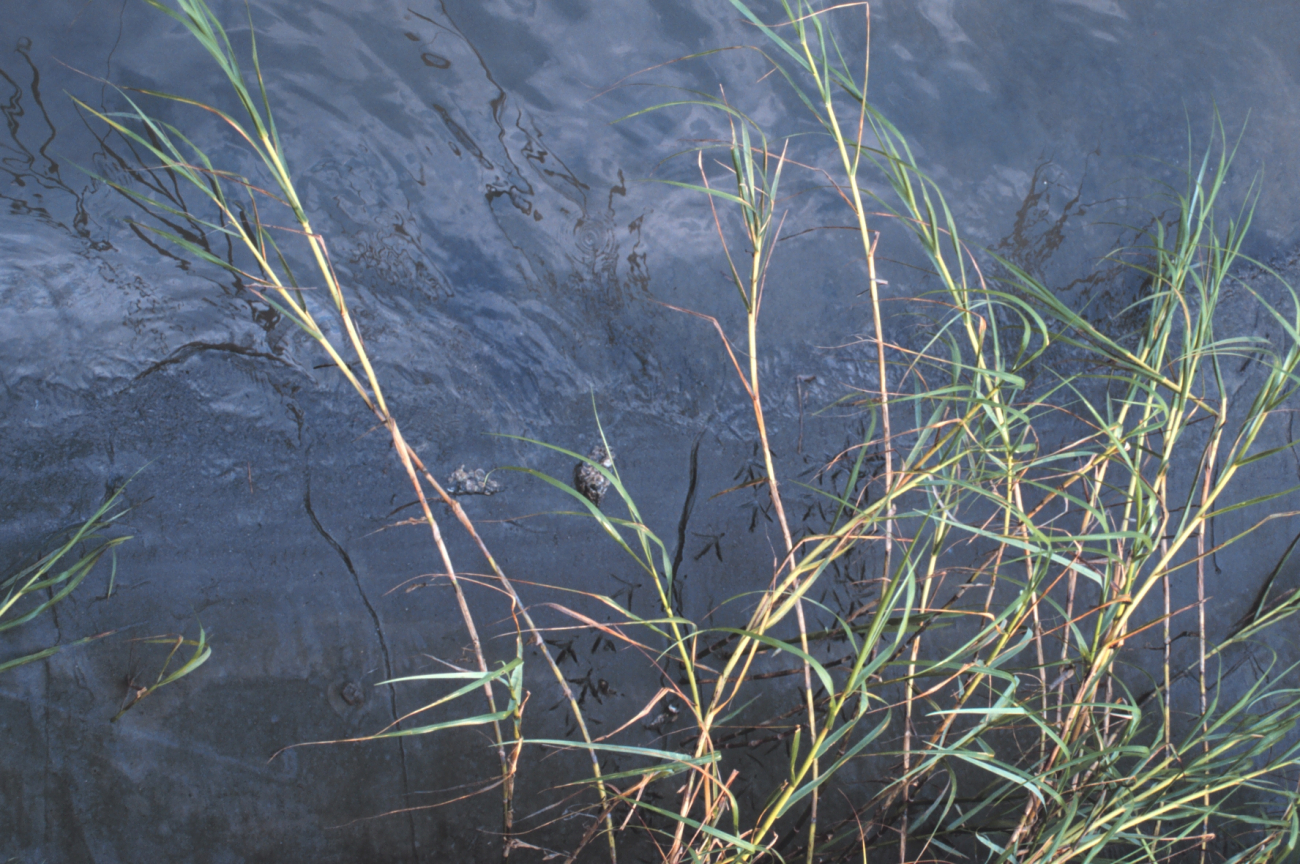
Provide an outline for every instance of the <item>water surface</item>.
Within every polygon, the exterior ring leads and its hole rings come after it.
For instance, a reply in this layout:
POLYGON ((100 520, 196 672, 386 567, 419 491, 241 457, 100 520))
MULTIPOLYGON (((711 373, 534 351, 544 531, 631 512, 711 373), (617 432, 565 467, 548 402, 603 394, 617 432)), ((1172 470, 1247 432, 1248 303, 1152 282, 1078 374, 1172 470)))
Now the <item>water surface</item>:
MULTIPOLYGON (((283 745, 374 732, 425 694, 373 687, 382 678, 465 659, 466 635, 445 585, 410 590, 438 567, 423 533, 388 527, 410 495, 380 435, 317 350, 244 286, 130 226, 138 207, 85 172, 143 184, 138 154, 76 109, 68 95, 111 109, 123 104, 107 83, 180 92, 233 108, 212 66, 177 25, 135 0, 8 0, 0 34, 0 425, 0 543, 12 556, 32 552, 46 534, 87 514, 110 486, 132 476, 130 532, 111 599, 102 578, 5 651, 122 627, 137 635, 207 627, 217 652, 206 668, 109 725, 129 681, 158 659, 122 636, 0 680, 0 721, 17 759, 4 764, 0 853, 26 860, 496 860, 495 802, 369 818, 446 798, 440 791, 491 774, 492 758, 474 732, 396 743, 307 748, 267 761, 283 745)), ((594 441, 593 399, 648 521, 682 548, 686 607, 702 616, 770 567, 760 498, 711 495, 743 481, 753 457, 746 409, 713 329, 662 304, 715 314, 732 335, 741 331, 711 214, 701 198, 653 179, 694 180, 693 160, 668 156, 725 133, 721 117, 695 106, 614 122, 688 88, 725 93, 781 139, 828 166, 795 99, 755 51, 736 50, 660 65, 710 48, 753 44, 757 37, 726 2, 659 0, 456 0, 419 4, 350 0, 329 3, 257 2, 250 11, 282 136, 313 224, 327 239, 407 436, 438 472, 524 463, 564 477, 571 462, 485 432, 531 436, 583 451, 594 441)), ((1247 124, 1231 196, 1242 202, 1255 174, 1263 191, 1248 252, 1290 268, 1298 223, 1300 26, 1285 2, 1195 2, 891 0, 873 5, 871 93, 945 189, 969 241, 998 250, 1103 315, 1126 302, 1137 285, 1099 257, 1167 205, 1152 195, 1205 141, 1216 105, 1232 135, 1247 124)), ((816 469, 860 432, 848 412, 814 413, 850 389, 876 385, 861 334, 871 327, 856 239, 835 230, 847 217, 814 174, 790 177, 789 221, 764 304, 766 399, 782 471, 816 484, 816 469)), ((504 475, 502 494, 466 500, 507 571, 521 580, 617 594, 648 611, 645 587, 589 523, 533 514, 568 505, 521 475, 504 475)), ((653 671, 583 630, 555 635, 595 720, 621 724, 658 685, 653 671)), ((210 116, 152 105, 225 164, 251 170, 210 116)), ((925 290, 911 250, 887 233, 881 252, 892 298, 925 290)), ((539 662, 529 678, 534 735, 565 735, 566 721, 539 662)), ((1278 529, 1239 555, 1242 572, 1263 573, 1287 538, 1278 529)), ((488 636, 510 633, 504 607, 489 590, 473 589, 488 636)), ((544 806, 554 761, 526 775, 520 798, 544 806)), ((249 33, 242 3, 213 4, 241 46, 249 33)), ((836 24, 846 47, 862 46, 866 22, 855 10, 836 24)), ((449 529, 457 567, 482 569, 472 545, 449 529)), ((158 193, 195 207, 195 198, 154 177, 158 193)), ((510 657, 512 640, 488 638, 491 656, 510 657)), ((577 821, 557 827, 557 846, 582 832, 577 821)), ((1242 307, 1234 327, 1268 327, 1242 307)), ((557 598, 530 586, 530 603, 557 598)))

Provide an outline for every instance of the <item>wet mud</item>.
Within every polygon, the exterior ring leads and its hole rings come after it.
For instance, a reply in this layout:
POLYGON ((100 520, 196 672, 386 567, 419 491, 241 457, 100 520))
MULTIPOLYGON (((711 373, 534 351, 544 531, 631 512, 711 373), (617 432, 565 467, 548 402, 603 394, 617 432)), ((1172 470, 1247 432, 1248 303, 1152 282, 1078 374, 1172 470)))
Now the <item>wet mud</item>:
MULTIPOLYGON (((129 519, 111 597, 102 571, 35 629, 0 635, 5 654, 113 629, 120 634, 0 677, 0 859, 27 861, 499 861, 500 801, 494 792, 442 807, 494 777, 496 755, 476 729, 383 742, 285 747, 374 733, 430 700, 433 690, 377 683, 470 661, 470 644, 427 531, 402 523, 417 512, 400 466, 327 358, 244 283, 188 259, 140 226, 149 220, 231 255, 181 215, 150 213, 82 171, 146 187, 184 213, 200 203, 143 166, 142 155, 77 112, 65 90, 99 107, 123 104, 100 80, 221 99, 216 76, 177 28, 142 4, 14 1, 0 25, 0 561, 21 561, 128 479, 129 519), (110 723, 136 680, 160 661, 137 637, 188 631, 202 623, 215 649, 207 666, 110 723)), ((305 204, 330 249, 408 439, 468 511, 550 635, 547 642, 595 730, 611 731, 641 710, 662 684, 643 658, 573 618, 609 614, 581 592, 607 593, 640 614, 653 611, 650 585, 591 521, 562 515, 574 502, 509 465, 572 478, 572 459, 500 434, 537 439, 585 454, 601 442, 592 403, 644 517, 672 549, 681 611, 723 625, 732 600, 768 578, 779 535, 762 490, 748 407, 713 328, 664 304, 711 313, 733 334, 739 319, 707 204, 653 178, 691 181, 693 165, 663 158, 723 131, 719 119, 684 111, 613 122, 666 96, 642 83, 726 89, 780 135, 809 131, 798 105, 752 54, 733 52, 636 74, 702 48, 755 41, 725 2, 345 1, 253 4, 263 65, 305 204)), ((1044 279, 1117 333, 1142 281, 1102 256, 1164 213, 1149 193, 1186 161, 1188 124, 1203 138, 1214 103, 1234 131, 1253 112, 1239 155, 1238 203, 1258 169, 1264 190, 1248 252, 1294 275, 1300 228, 1296 139, 1300 25, 1276 3, 1242 2, 1226 20, 1213 4, 1078 0, 964 4, 890 1, 874 5, 872 88, 879 106, 913 141, 971 239, 1044 279)), ((811 528, 831 516, 818 489, 841 489, 848 471, 836 458, 866 434, 861 411, 830 405, 847 392, 875 388, 862 269, 833 198, 795 197, 765 302, 763 375, 777 467, 789 480, 791 521, 811 528)), ((588 828, 552 788, 554 778, 583 770, 577 755, 529 753, 521 763, 517 818, 555 848, 573 847, 588 828)), ((1247 611, 1296 531, 1279 522, 1217 559, 1224 627, 1247 611)), ((906 300, 931 288, 915 255, 887 231, 883 241, 891 328, 925 330, 906 300)), ((525 720, 535 737, 571 736, 574 721, 531 647, 525 720)), ((509 604, 472 578, 467 588, 492 662, 514 654, 509 604)), ((878 562, 866 554, 846 560, 818 600, 848 615, 866 600, 878 562)), ((785 760, 785 735, 755 726, 719 743, 752 766, 785 760)), ((677 706, 664 700, 635 724, 641 744, 668 747, 683 734, 677 706)), ((1265 333, 1274 325, 1241 290, 1223 331, 1265 333)), ((469 574, 487 569, 475 547, 438 508, 456 565, 469 574)), ((215 122, 160 109, 195 140, 223 140, 215 122)), ((247 35, 242 3, 213 3, 237 39, 247 35)), ((1258 372, 1248 361, 1228 374, 1234 388, 1258 372)), ((776 663, 757 671, 779 684, 789 672, 776 663)), ((431 713, 434 722, 467 710, 456 702, 431 713)), ((1297 481, 1261 473, 1260 486, 1297 481)), ((790 707, 774 689, 772 713, 790 707)))

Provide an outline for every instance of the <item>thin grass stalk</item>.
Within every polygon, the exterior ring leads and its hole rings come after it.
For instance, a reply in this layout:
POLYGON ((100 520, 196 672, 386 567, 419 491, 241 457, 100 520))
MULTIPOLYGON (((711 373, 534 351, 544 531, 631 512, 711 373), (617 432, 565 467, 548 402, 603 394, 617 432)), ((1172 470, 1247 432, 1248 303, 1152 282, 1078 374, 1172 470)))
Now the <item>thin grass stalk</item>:
MULTIPOLYGON (((1206 540, 1206 530, 1210 520, 1207 519, 1200 524, 1197 536, 1197 559, 1196 563, 1198 630, 1197 636, 1198 660, 1199 707, 1203 731, 1208 732, 1208 711, 1206 665, 1205 575, 1206 540)), ((1208 494, 1214 468, 1213 460, 1207 460, 1203 470, 1202 499, 1208 494)), ((1206 815, 1202 825, 1202 834, 1208 838, 1209 828, 1210 797, 1208 793, 1201 799, 1206 815)), ((1208 840, 1203 838, 1200 844, 1200 862, 1204 864, 1208 854, 1208 840)), ((1210 745, 1205 741, 1204 752, 1208 754, 1210 745)), ((1226 395, 1224 401, 1226 409, 1226 395)))
MULTIPOLYGON (((884 486, 886 496, 893 487, 893 439, 883 325, 879 292, 880 282, 876 271, 875 250, 858 177, 864 146, 867 110, 866 91, 870 68, 869 46, 865 56, 862 86, 854 95, 859 103, 859 115, 852 157, 846 143, 847 139, 841 127, 834 101, 834 83, 826 72, 829 60, 823 49, 823 62, 820 67, 807 35, 804 19, 810 17, 814 26, 820 27, 820 19, 810 6, 805 7, 801 0, 798 10, 808 9, 807 16, 797 15, 786 5, 786 12, 794 23, 807 66, 819 93, 824 118, 836 146, 850 191, 853 211, 868 267, 868 284, 872 312, 879 388, 879 406, 883 436, 882 445, 884 460, 884 486)), ((891 509, 885 521, 885 555, 884 572, 889 573, 894 529, 891 509)), ((870 28, 870 5, 864 3, 869 44, 870 28)))
MULTIPOLYGON (((743 164, 750 170, 743 173, 737 170, 737 183, 743 185, 742 177, 747 178, 748 186, 742 186, 741 197, 751 201, 753 217, 749 234, 751 245, 750 303, 747 312, 747 326, 750 385, 756 426, 763 455, 769 493, 782 533, 786 562, 794 553, 794 544, 780 493, 762 406, 758 360, 757 326, 770 256, 766 251, 769 244, 773 247, 779 238, 779 227, 772 232, 773 207, 776 189, 785 161, 784 149, 776 167, 770 189, 759 190, 754 187, 753 150, 747 141, 742 141, 743 164), (758 209, 764 200, 767 205, 762 209, 758 209)), ((817 739, 817 722, 813 694, 811 666, 805 659, 803 664, 804 688, 809 741, 817 739)), ((819 792, 814 790, 811 801, 806 862, 812 864, 817 828, 817 815, 819 792)), ((807 627, 802 598, 794 606, 802 651, 808 655, 807 627)), ((813 777, 819 776, 818 764, 814 758, 813 777)), ((767 149, 764 145, 763 158, 766 169, 767 149)), ((784 563, 774 568, 778 574, 784 563)), ((737 151, 733 144, 733 160, 737 151)), ((758 176, 766 176, 765 170, 758 176)))
MULTIPOLYGON (((748 210, 751 263, 747 315, 747 336, 750 386, 755 422, 763 455, 769 493, 784 540, 784 561, 774 568, 777 575, 794 553, 794 544, 780 493, 762 406, 758 358, 757 326, 771 253, 766 250, 779 240, 779 226, 773 231, 772 223, 776 190, 785 161, 784 149, 776 165, 770 187, 761 189, 754 185, 755 176, 766 177, 767 147, 763 147, 763 171, 755 172, 753 150, 746 138, 748 128, 742 125, 740 148, 735 147, 733 122, 733 157, 740 197, 750 203, 748 210)), ((810 663, 803 662, 804 688, 809 740, 816 740, 818 736, 810 663)), ((807 863, 812 863, 817 827, 818 792, 814 791, 810 805, 807 852, 807 863)), ((808 655, 807 627, 802 598, 794 604, 802 651, 808 655)), ((820 772, 815 757, 812 770, 815 779, 820 772)), ((712 804, 706 799, 706 809, 712 804)))
POLYGON ((461 505, 433 476, 414 451, 408 450, 409 456, 424 478, 474 541, 495 577, 511 600, 512 610, 523 621, 530 638, 530 644, 541 653, 572 712, 588 749, 602 811, 606 811, 606 832, 611 849, 611 856, 616 856, 612 817, 608 804, 608 797, 599 762, 583 712, 564 674, 560 668, 522 599, 489 550, 461 505))
MULTIPOLYGON (((1173 746, 1170 715, 1171 708, 1170 697, 1174 690, 1173 670, 1171 670, 1170 651, 1170 619, 1175 614, 1171 610, 1169 591, 1169 584, 1170 574, 1166 572, 1160 576, 1161 586, 1164 590, 1165 608, 1165 621, 1161 628, 1164 632, 1164 660, 1161 664, 1161 668, 1165 675, 1165 699, 1162 699, 1161 711, 1162 719, 1161 724, 1164 728, 1165 746, 1166 750, 1173 746)), ((1161 540, 1162 548, 1167 547, 1167 540, 1161 540)))
MULTIPOLYGON (((883 439, 885 497, 892 500, 884 523, 884 573, 890 574, 894 531, 892 496, 894 487, 892 426, 882 318, 875 258, 875 250, 858 181, 858 171, 863 150, 866 113, 866 91, 870 67, 870 52, 868 47, 864 66, 859 115, 853 157, 849 155, 834 103, 832 86, 828 76, 821 73, 806 33, 803 16, 795 16, 787 5, 786 10, 793 21, 810 71, 822 100, 822 106, 839 154, 852 197, 853 209, 868 268, 868 283, 873 321, 879 389, 879 402, 883 439)), ((913 688, 909 680, 906 692, 903 764, 904 775, 910 770, 913 688)), ((906 862, 907 805, 905 789, 900 843, 900 862, 906 862)), ((811 863, 815 825, 810 831, 808 859, 811 863)), ((870 7, 866 4, 866 20, 869 45, 870 23, 870 7)), ((810 706, 810 736, 815 737, 810 706)), ((814 26, 820 27, 820 21, 814 13, 812 19, 814 26)), ((914 656, 919 647, 919 639, 912 650, 914 656)), ((800 608, 800 623, 802 629, 802 612, 800 608)))

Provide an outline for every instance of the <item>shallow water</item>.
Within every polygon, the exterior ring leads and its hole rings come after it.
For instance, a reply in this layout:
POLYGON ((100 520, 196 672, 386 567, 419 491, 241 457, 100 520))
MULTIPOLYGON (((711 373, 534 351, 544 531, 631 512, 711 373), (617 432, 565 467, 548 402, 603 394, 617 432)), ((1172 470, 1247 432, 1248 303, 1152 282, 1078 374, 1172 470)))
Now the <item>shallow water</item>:
MULTIPOLYGON (((385 445, 333 370, 271 308, 226 276, 188 262, 128 224, 138 208, 77 168, 124 180, 138 165, 122 142, 76 112, 68 93, 97 106, 122 104, 100 80, 224 100, 214 71, 176 26, 135 0, 7 1, 0 41, 0 351, 0 548, 19 556, 96 505, 106 488, 132 475, 130 531, 111 598, 100 577, 7 650, 119 628, 140 636, 205 626, 217 652, 204 669, 110 724, 127 684, 159 659, 124 636, 0 679, 0 721, 15 759, 0 766, 0 853, 26 860, 496 860, 494 803, 372 819, 493 771, 489 753, 473 733, 395 743, 306 748, 266 761, 285 744, 370 733, 417 704, 420 693, 374 689, 374 682, 461 656, 467 640, 445 586, 408 591, 436 566, 425 536, 387 527, 410 496, 385 445)), ((407 436, 439 473, 523 463, 564 477, 572 462, 485 432, 528 436, 585 452, 595 439, 593 400, 648 522, 682 544, 687 606, 701 615, 744 589, 765 564, 764 517, 752 498, 709 497, 743 480, 751 453, 746 409, 713 329, 662 304, 713 313, 734 334, 738 319, 708 207, 692 194, 645 178, 693 180, 690 158, 663 159, 725 129, 717 116, 689 107, 613 122, 688 87, 725 91, 777 137, 810 131, 797 103, 753 51, 728 51, 646 71, 678 56, 757 39, 724 1, 449 0, 425 4, 348 2, 255 4, 252 17, 278 122, 309 214, 330 245, 407 436)), ((873 6, 872 94, 942 185, 969 240, 996 249, 1098 311, 1121 307, 1137 285, 1097 259, 1165 204, 1151 196, 1204 141, 1215 105, 1232 133, 1249 119, 1231 197, 1241 202, 1256 171, 1264 189, 1247 252, 1292 268, 1299 227, 1299 26, 1288 4, 1183 2, 892 2, 873 6)), ((764 308, 766 397, 783 471, 804 479, 857 433, 852 418, 813 410, 874 379, 858 336, 871 324, 850 233, 802 230, 845 224, 831 195, 795 196, 764 308)), ((611 593, 648 605, 627 566, 586 522, 532 514, 568 505, 522 474, 503 474, 501 494, 465 499, 503 565, 517 579, 611 593)), ((643 665, 574 630, 570 672, 590 688, 593 717, 613 727, 659 686, 643 665)), ((210 117, 154 106, 215 156, 243 164, 210 117)), ((900 299, 925 290, 906 245, 886 233, 884 275, 900 299)), ((564 734, 564 719, 540 664, 530 680, 535 734, 564 734)), ((1279 526, 1233 561, 1263 573, 1287 540, 1279 526)), ((505 607, 483 588, 481 623, 492 636, 509 631, 505 607)), ((241 3, 213 4, 239 43, 248 35, 241 3)), ((526 775, 519 798, 546 801, 547 767, 526 775)), ((845 45, 859 46, 866 28, 855 12, 840 22, 845 45)), ((481 567, 469 542, 451 536, 458 567, 481 567)), ((1266 326, 1243 308, 1231 324, 1248 331, 1266 326)), ((530 587, 530 602, 579 600, 530 587)), ((510 640, 489 639, 492 656, 512 656, 510 640)), ((561 824, 557 844, 585 827, 561 824)))

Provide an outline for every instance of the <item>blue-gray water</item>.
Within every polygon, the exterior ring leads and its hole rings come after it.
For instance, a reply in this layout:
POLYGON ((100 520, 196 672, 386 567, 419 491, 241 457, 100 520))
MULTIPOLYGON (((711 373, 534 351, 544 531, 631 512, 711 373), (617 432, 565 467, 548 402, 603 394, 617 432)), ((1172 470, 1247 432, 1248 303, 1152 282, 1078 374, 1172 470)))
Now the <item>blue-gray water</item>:
MULTIPOLYGON (((493 774, 493 757, 473 731, 396 743, 310 747, 267 760, 286 744, 369 733, 419 704, 420 691, 373 689, 374 681, 465 658, 466 636, 446 587, 403 588, 440 567, 424 534, 389 526, 410 495, 381 434, 322 358, 260 299, 127 225, 137 208, 77 167, 124 181, 138 163, 123 141, 74 108, 69 93, 97 107, 123 104, 101 80, 228 102, 211 62, 175 24, 136 0, 2 0, 0 37, 0 543, 7 556, 29 554, 48 533, 88 514, 110 486, 138 472, 113 597, 102 571, 38 628, 0 637, 5 653, 121 627, 127 634, 0 677, 0 856, 23 861, 487 861, 499 857, 497 799, 372 819, 455 796, 441 791, 493 774), (209 665, 110 724, 133 676, 156 670, 157 652, 128 638, 198 628, 210 631, 216 653, 209 665)), ((687 605, 702 615, 771 567, 753 498, 710 496, 740 481, 751 453, 747 409, 712 328, 661 303, 712 313, 736 334, 737 311, 708 208, 693 194, 645 178, 692 180, 691 158, 663 159, 725 131, 718 115, 688 107, 613 123, 686 87, 726 94, 779 139, 811 129, 797 102, 756 52, 735 50, 642 71, 708 48, 754 44, 759 37, 724 0, 451 0, 423 4, 254 2, 251 14, 282 136, 313 224, 327 239, 407 436, 436 472, 525 463, 564 477, 572 463, 483 433, 518 434, 585 451, 595 437, 592 396, 647 520, 673 545, 681 528, 687 605), (682 519, 697 439, 696 506, 682 519)), ((1292 4, 1062 0, 890 0, 873 5, 871 98, 906 135, 947 194, 969 241, 999 250, 1096 310, 1122 305, 1134 286, 1097 259, 1164 204, 1151 195, 1203 146, 1216 105, 1231 136, 1247 124, 1229 197, 1239 203, 1256 174, 1263 190, 1247 252, 1290 269, 1299 231, 1300 25, 1292 4)), ((843 414, 813 412, 850 389, 875 384, 865 347, 864 270, 849 231, 806 232, 780 245, 764 306, 766 396, 782 471, 804 479, 859 431, 843 414)), ((568 506, 539 483, 507 473, 502 494, 465 500, 497 556, 534 602, 582 602, 527 582, 617 593, 648 611, 646 588, 590 523, 529 514, 568 506)), ((577 630, 568 669, 574 679, 613 683, 586 703, 607 730, 635 713, 659 684, 646 666, 577 630)), ((246 166, 211 117, 150 103, 220 160, 246 166)), ((788 199, 789 234, 847 221, 833 196, 813 191, 788 199)), ((565 733, 556 693, 538 664, 526 717, 536 735, 565 733)), ((912 252, 885 239, 883 275, 898 298, 921 290, 912 252)), ((1286 539, 1278 527, 1224 566, 1253 579, 1268 570, 1286 539)), ((558 758, 524 776, 518 800, 535 809, 550 802, 558 758)), ((505 606, 487 589, 470 589, 489 637, 511 632, 505 606)), ((213 4, 241 46, 248 35, 243 4, 213 4)), ((447 523, 457 567, 483 570, 477 552, 447 523)), ((838 25, 845 45, 860 48, 866 28, 855 10, 838 25)), ((1228 313, 1238 331, 1265 326, 1244 308, 1228 313)), ((579 836, 586 823, 557 824, 556 843, 579 836)), ((488 639, 492 657, 511 656, 511 639, 488 639)), ((1225 620, 1246 602, 1224 587, 1225 620)), ((817 177, 792 175, 790 189, 813 189, 817 177)))

